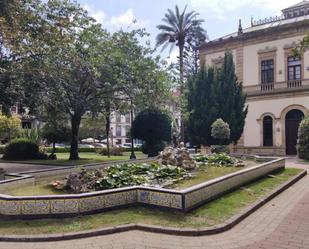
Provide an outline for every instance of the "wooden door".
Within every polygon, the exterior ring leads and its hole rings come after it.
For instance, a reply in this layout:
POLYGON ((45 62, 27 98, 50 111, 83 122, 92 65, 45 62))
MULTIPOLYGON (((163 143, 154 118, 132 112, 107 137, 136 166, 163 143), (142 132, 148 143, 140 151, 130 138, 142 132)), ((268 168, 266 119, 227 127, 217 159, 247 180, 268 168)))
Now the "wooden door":
POLYGON ((285 125, 286 145, 286 154, 289 155, 297 155, 297 147, 296 149, 297 144, 298 132, 299 125, 304 115, 301 111, 297 110, 292 110, 286 114, 285 125))

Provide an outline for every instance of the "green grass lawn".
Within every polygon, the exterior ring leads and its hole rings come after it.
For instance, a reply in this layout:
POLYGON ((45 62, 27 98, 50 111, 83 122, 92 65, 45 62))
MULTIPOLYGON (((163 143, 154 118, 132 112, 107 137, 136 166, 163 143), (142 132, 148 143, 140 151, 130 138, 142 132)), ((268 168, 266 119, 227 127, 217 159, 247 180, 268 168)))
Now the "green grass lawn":
POLYGON ((253 203, 299 173, 302 170, 289 168, 273 174, 272 177, 266 177, 237 190, 205 205, 191 212, 184 214, 179 212, 163 211, 158 209, 142 207, 134 207, 105 212, 100 214, 84 216, 76 218, 56 219, 28 220, 30 221, 20 220, 11 221, 5 220, 0 220, 0 234, 6 235, 11 234, 41 234, 64 233, 74 232, 114 226, 123 224, 138 223, 175 227, 183 227, 198 228, 207 227, 219 224, 236 214, 242 209, 253 203))
MULTIPOLYGON (((75 160, 69 161, 69 153, 56 153, 57 157, 57 160, 36 160, 18 161, 18 163, 24 163, 22 162, 37 164, 45 164, 59 166, 66 165, 64 166, 71 165, 81 165, 93 163, 98 163, 103 162, 114 161, 129 160, 130 154, 132 153, 128 152, 124 152, 122 156, 112 156, 109 158, 93 152, 79 152, 80 160, 75 160)), ((148 156, 140 152, 135 152, 135 154, 138 160, 139 159, 145 158, 148 156)))

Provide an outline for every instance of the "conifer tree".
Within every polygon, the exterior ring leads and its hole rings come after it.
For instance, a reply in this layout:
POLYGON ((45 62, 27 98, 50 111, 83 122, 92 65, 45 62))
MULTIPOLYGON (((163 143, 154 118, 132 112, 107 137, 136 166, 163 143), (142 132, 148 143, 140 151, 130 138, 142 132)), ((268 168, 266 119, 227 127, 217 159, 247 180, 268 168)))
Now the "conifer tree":
POLYGON ((230 141, 236 144, 240 138, 242 134, 245 123, 245 119, 249 108, 245 106, 246 96, 243 92, 242 87, 242 83, 237 81, 237 77, 235 73, 235 67, 232 53, 226 51, 224 59, 223 68, 219 69, 218 78, 216 83, 218 92, 216 93, 219 106, 219 117, 229 124, 231 131, 230 141))
POLYGON ((188 113, 189 111, 188 130, 189 136, 191 140, 194 144, 211 145, 213 139, 211 136, 211 126, 214 121, 218 118, 218 114, 217 103, 215 92, 215 72, 213 68, 207 69, 203 67, 195 77, 191 78, 188 82, 189 91, 188 98, 188 113))
POLYGON ((241 83, 237 79, 235 72, 235 67, 232 54, 229 52, 225 53, 223 67, 218 69, 202 67, 197 76, 190 79, 188 84, 189 88, 188 99, 188 109, 189 115, 188 128, 188 132, 192 142, 198 145, 211 145, 216 143, 216 140, 211 137, 211 125, 216 119, 220 118, 230 125, 230 142, 236 144, 242 134, 248 109, 245 105, 246 100, 246 96, 243 92, 241 83))

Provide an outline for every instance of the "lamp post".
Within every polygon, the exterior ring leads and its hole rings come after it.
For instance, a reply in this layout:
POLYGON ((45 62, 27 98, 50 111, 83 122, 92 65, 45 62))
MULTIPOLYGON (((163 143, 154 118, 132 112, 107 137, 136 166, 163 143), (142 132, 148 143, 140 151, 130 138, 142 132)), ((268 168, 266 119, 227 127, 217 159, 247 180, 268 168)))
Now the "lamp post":
POLYGON ((130 100, 130 108, 131 124, 131 153, 130 158, 131 160, 135 160, 136 158, 136 156, 134 152, 134 146, 133 131, 133 120, 134 116, 133 111, 133 101, 131 97, 130 100))

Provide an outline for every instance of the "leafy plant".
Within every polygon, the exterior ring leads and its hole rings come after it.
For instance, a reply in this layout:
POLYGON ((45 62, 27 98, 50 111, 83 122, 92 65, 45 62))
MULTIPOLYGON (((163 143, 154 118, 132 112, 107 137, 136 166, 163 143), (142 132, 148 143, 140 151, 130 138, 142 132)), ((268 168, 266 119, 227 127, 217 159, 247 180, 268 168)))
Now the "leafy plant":
MULTIPOLYGON (((144 184, 161 183, 161 184, 169 180, 178 181, 189 175, 186 170, 179 167, 168 165, 162 165, 155 163, 147 164, 149 163, 133 164, 126 163, 124 164, 111 166, 104 170, 100 171, 99 170, 93 171, 87 171, 83 169, 80 173, 72 173, 67 177, 67 181, 64 188, 67 188, 75 193, 86 192, 97 190, 111 189, 144 184)), ((59 185, 57 180, 57 184, 52 183, 51 185, 59 189, 59 185)))
POLYGON ((300 158, 302 159, 309 160, 309 115, 302 120, 302 121, 299 127, 298 136, 299 140, 298 141, 298 153, 300 158))
POLYGON ((235 166, 243 166, 243 162, 234 157, 232 157, 228 155, 225 153, 215 153, 207 156, 203 155, 198 155, 194 157, 194 160, 197 162, 204 163, 205 165, 216 166, 228 166, 226 167, 235 166))
POLYGON ((220 118, 221 119, 217 119, 211 126, 211 135, 214 139, 218 140, 220 145, 222 145, 224 141, 227 141, 230 137, 230 129, 228 123, 225 122, 220 118))
MULTIPOLYGON (((110 150, 110 155, 113 156, 122 156, 123 154, 123 150, 120 148, 115 147, 111 147, 110 150)), ((97 149, 97 153, 102 154, 100 155, 106 156, 108 155, 108 151, 107 148, 100 148, 102 149, 97 149)))
POLYGON ((47 159, 47 155, 40 153, 38 145, 32 141, 28 139, 15 139, 9 144, 5 147, 4 156, 3 154, 3 159, 8 160, 23 160, 42 159, 47 159))

